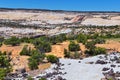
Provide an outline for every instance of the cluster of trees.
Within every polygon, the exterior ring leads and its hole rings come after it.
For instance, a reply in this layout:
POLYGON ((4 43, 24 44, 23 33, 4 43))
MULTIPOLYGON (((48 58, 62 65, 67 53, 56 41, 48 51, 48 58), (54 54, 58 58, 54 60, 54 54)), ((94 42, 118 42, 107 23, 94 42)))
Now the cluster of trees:
POLYGON ((66 49, 64 49, 64 57, 66 58, 79 59, 81 55, 81 53, 77 51, 71 52, 66 49))
POLYGON ((16 46, 20 44, 20 39, 16 37, 12 37, 10 38, 5 40, 4 43, 4 44, 9 45, 16 46))
POLYGON ((0 80, 4 80, 5 76, 11 71, 10 58, 7 54, 6 56, 6 52, 2 53, 1 51, 0 54, 0 80))
POLYGON ((29 62, 28 64, 30 69, 33 70, 38 69, 38 66, 40 62, 42 62, 45 57, 45 54, 40 53, 38 50, 32 50, 31 53, 31 55, 29 59, 28 58, 29 62))
MULTIPOLYGON (((96 40, 91 40, 93 41, 88 41, 85 46, 86 46, 87 50, 86 49, 85 53, 91 56, 92 55, 107 54, 106 53, 106 49, 104 48, 94 46, 98 43, 96 40)), ((103 41, 102 40, 102 42, 103 42, 103 41)))
POLYGON ((49 52, 51 51, 51 44, 48 42, 43 41, 39 40, 35 40, 37 41, 34 41, 34 44, 37 49, 42 53, 49 52))
MULTIPOLYGON (((41 63, 43 63, 43 61, 45 58, 46 57, 48 61, 48 62, 55 63, 59 61, 59 60, 56 56, 52 55, 47 55, 47 56, 43 53, 42 53, 38 50, 30 50, 30 58, 28 59, 29 63, 28 64, 30 69, 33 70, 38 69, 38 65, 41 63)), ((25 55, 26 55, 26 54, 25 53, 25 55)))
POLYGON ((75 43, 74 41, 70 41, 70 43, 68 47, 68 51, 67 49, 64 49, 64 57, 67 58, 74 58, 75 59, 80 57, 80 53, 77 51, 80 51, 80 47, 79 44, 75 43))

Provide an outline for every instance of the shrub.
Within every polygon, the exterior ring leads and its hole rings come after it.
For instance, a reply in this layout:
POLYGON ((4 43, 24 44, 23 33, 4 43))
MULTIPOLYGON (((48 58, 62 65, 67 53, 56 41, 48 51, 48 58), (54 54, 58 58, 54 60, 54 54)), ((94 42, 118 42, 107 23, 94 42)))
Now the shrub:
POLYGON ((38 69, 38 64, 36 60, 31 58, 30 57, 29 62, 28 64, 30 69, 33 70, 38 69))
POLYGON ((48 61, 52 63, 57 63, 58 62, 58 58, 56 56, 52 55, 48 55, 47 58, 48 61))
POLYGON ((65 58, 69 58, 70 56, 70 52, 67 51, 67 49, 64 49, 64 56, 65 58))
POLYGON ((76 42, 71 41, 69 45, 69 50, 72 51, 79 51, 80 49, 80 48, 79 44, 74 43, 76 42))
POLYGON ((1 53, 0 51, 0 80, 4 80, 4 78, 11 70, 10 59, 5 53, 1 53))
POLYGON ((25 45, 20 53, 20 55, 25 55, 30 56, 31 55, 30 52, 31 54, 31 49, 27 47, 29 46, 25 45))
POLYGON ((105 54, 106 54, 106 49, 104 48, 99 47, 95 48, 95 50, 94 55, 105 54))
POLYGON ((49 52, 51 51, 51 44, 49 42, 45 42, 40 40, 36 40, 35 39, 34 44, 38 50, 42 53, 49 52))
POLYGON ((42 62, 45 56, 44 54, 40 53, 38 53, 40 52, 36 50, 32 50, 31 53, 31 55, 29 59, 28 58, 29 61, 28 66, 29 64, 29 68, 32 70, 38 69, 38 66, 40 62, 42 62))
POLYGON ((77 40, 80 44, 81 43, 85 44, 87 41, 87 36, 83 34, 79 34, 77 40))
POLYGON ((20 42, 19 38, 13 37, 10 38, 5 40, 4 43, 4 44, 9 45, 15 46, 20 44, 20 42))
POLYGON ((104 44, 106 42, 105 39, 101 38, 98 38, 94 40, 96 44, 104 44))
POLYGON ((97 47, 96 48, 90 49, 85 51, 86 54, 93 56, 93 55, 106 54, 106 49, 105 48, 97 47))
POLYGON ((95 42, 94 41, 90 41, 86 43, 85 46, 88 50, 89 49, 95 48, 95 42))
POLYGON ((76 59, 80 58, 80 53, 76 52, 74 54, 74 58, 76 59))

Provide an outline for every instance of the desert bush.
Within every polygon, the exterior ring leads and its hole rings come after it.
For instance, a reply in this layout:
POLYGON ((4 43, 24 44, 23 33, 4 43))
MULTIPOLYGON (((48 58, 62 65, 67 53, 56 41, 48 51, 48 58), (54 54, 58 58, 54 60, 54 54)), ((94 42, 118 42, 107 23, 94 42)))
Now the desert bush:
POLYGON ((77 40, 80 44, 81 43, 85 44, 87 41, 87 35, 81 34, 79 34, 77 40))
POLYGON ((80 48, 79 44, 77 44, 73 41, 71 41, 69 45, 70 46, 68 46, 70 51, 79 51, 80 49, 80 48))
POLYGON ((48 61, 52 63, 57 63, 58 62, 58 58, 56 56, 52 55, 48 55, 47 58, 48 61))
POLYGON ((19 38, 13 37, 10 38, 5 40, 4 43, 4 44, 9 45, 15 46, 20 44, 20 42, 19 38))

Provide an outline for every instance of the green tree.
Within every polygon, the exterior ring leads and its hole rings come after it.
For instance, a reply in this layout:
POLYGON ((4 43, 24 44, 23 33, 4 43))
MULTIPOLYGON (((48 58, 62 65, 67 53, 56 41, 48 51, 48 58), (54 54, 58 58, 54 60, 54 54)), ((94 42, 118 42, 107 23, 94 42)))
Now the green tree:
POLYGON ((106 49, 105 48, 97 47, 96 48, 90 49, 85 51, 85 53, 92 56, 102 54, 106 54, 106 49))
POLYGON ((5 76, 11 71, 10 59, 5 53, 1 53, 0 51, 0 80, 4 80, 5 76))
POLYGON ((97 47, 96 46, 94 53, 94 55, 105 54, 106 54, 106 49, 105 48, 97 47))
POLYGON ((30 56, 31 54, 31 49, 27 47, 29 46, 25 45, 20 53, 20 55, 25 55, 30 56))
POLYGON ((81 34, 79 34, 77 40, 80 44, 81 43, 85 44, 87 41, 87 35, 81 34))
POLYGON ((52 55, 48 55, 47 58, 48 61, 52 63, 54 63, 58 62, 58 58, 56 56, 52 55))
POLYGON ((34 44, 38 50, 42 53, 49 52, 51 51, 51 44, 48 42, 43 41, 39 40, 35 40, 34 43, 34 44))
POLYGON ((2 46, 2 42, 0 42, 0 48, 2 46))
POLYGON ((28 64, 30 69, 33 70, 38 69, 38 64, 36 60, 31 58, 30 57, 29 62, 28 64))
POLYGON ((69 50, 72 51, 79 51, 80 49, 80 48, 79 44, 77 44, 73 41, 71 41, 69 45, 69 50))
POLYGON ((90 41, 86 43, 85 46, 87 49, 91 49, 95 48, 95 42, 94 41, 90 41))
POLYGON ((29 62, 28 64, 30 68, 32 70, 33 70, 37 69, 40 62, 42 62, 45 57, 45 54, 40 53, 38 50, 32 50, 31 53, 31 55, 29 59, 28 58, 29 62))

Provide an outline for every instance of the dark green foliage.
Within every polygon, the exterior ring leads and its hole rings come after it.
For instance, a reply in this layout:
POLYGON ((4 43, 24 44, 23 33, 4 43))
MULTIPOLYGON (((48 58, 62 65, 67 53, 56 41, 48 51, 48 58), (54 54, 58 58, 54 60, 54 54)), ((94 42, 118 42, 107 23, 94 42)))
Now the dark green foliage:
POLYGON ((2 44, 0 41, 0 46, 1 48, 2 44))
POLYGON ((7 53, 1 53, 0 51, 0 80, 4 80, 4 78, 7 74, 8 73, 11 71, 10 58, 10 57, 5 54, 7 53))
POLYGON ((30 69, 33 70, 38 69, 38 64, 36 60, 31 58, 29 60, 29 64, 28 64, 30 69))
POLYGON ((60 43, 66 40, 67 38, 66 39, 66 34, 59 34, 61 35, 51 36, 49 39, 50 43, 53 44, 60 43))
POLYGON ((85 51, 86 54, 93 56, 93 55, 106 54, 106 49, 105 48, 95 47, 97 48, 90 49, 85 51))
POLYGON ((56 56, 52 55, 48 55, 47 58, 48 61, 52 63, 57 63, 58 62, 58 58, 56 56))
POLYGON ((70 56, 70 52, 67 51, 67 49, 64 49, 64 56, 65 58, 69 58, 70 56))
POLYGON ((100 34, 96 33, 92 35, 91 34, 91 39, 95 39, 99 37, 99 35, 100 34))
POLYGON ((97 44, 104 44, 106 42, 105 39, 101 38, 98 38, 93 41, 97 44))
POLYGON ((1 44, 4 40, 4 37, 0 37, 0 42, 1 44))
POLYGON ((94 55, 105 54, 106 54, 106 49, 105 48, 97 47, 96 49, 95 47, 94 55))
POLYGON ((4 43, 4 44, 9 45, 16 46, 20 44, 20 42, 19 38, 13 37, 10 38, 5 40, 4 43))
POLYGON ((0 68, 3 67, 9 68, 10 67, 10 63, 8 62, 10 62, 10 58, 6 55, 6 52, 2 53, 0 51, 0 68))
POLYGON ((31 49, 27 47, 29 46, 25 45, 20 53, 20 55, 24 55, 29 56, 31 55, 31 49))
POLYGON ((77 40, 80 44, 81 43, 85 44, 87 41, 87 35, 81 34, 79 34, 77 40))
POLYGON ((34 44, 38 50, 42 53, 49 52, 51 51, 51 44, 49 42, 43 41, 42 41, 38 39, 39 40, 35 40, 34 43, 34 44))
POLYGON ((90 41, 86 43, 85 46, 87 49, 91 49, 95 48, 95 42, 94 41, 90 41))
POLYGON ((76 42, 71 41, 69 45, 69 51, 79 51, 80 49, 80 48, 79 44, 74 43, 76 42))
POLYGON ((42 62, 45 56, 44 54, 40 53, 38 53, 40 52, 36 50, 32 50, 31 53, 31 55, 29 59, 28 58, 29 62, 28 64, 31 70, 33 70, 37 69, 40 62, 42 62))
POLYGON ((31 39, 26 37, 24 37, 19 40, 22 42, 30 43, 31 41, 31 39))

